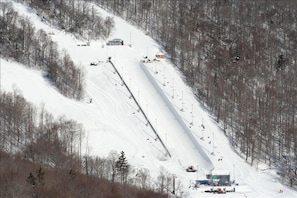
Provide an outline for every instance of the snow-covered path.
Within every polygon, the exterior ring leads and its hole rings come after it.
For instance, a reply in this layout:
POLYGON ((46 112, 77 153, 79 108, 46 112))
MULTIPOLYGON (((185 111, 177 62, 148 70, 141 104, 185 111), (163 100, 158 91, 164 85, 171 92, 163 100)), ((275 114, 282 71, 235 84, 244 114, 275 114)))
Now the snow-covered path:
MULTIPOLYGON (((188 197, 256 197, 260 198, 267 197, 285 197, 290 198, 297 197, 296 192, 284 186, 278 181, 274 170, 262 171, 250 166, 232 150, 226 137, 216 124, 195 98, 191 90, 186 84, 177 69, 166 59, 159 62, 141 65, 140 60, 145 56, 152 58, 163 49, 156 42, 139 30, 115 16, 115 30, 110 38, 122 38, 125 42, 125 46, 105 46, 106 41, 91 41, 91 45, 83 47, 76 44, 84 42, 76 39, 71 35, 53 28, 43 23, 34 12, 18 3, 13 4, 21 15, 28 16, 36 27, 52 33, 51 38, 58 43, 60 49, 66 49, 75 63, 86 71, 86 93, 84 101, 74 101, 63 96, 44 78, 42 72, 27 69, 17 63, 1 59, 1 88, 10 91, 15 87, 21 90, 25 98, 36 105, 44 104, 46 109, 56 117, 64 114, 69 118, 82 123, 86 132, 84 151, 91 155, 97 155, 105 158, 111 150, 124 151, 130 164, 137 168, 147 168, 153 177, 158 176, 161 167, 165 168, 170 174, 175 174, 177 182, 181 182, 185 193, 188 197), (203 187, 193 190, 187 187, 191 181, 205 176, 212 163, 215 169, 230 170, 232 180, 234 177, 240 186, 235 186, 237 192, 221 195, 202 192, 210 187, 203 187), (129 98, 129 94, 125 87, 121 85, 120 78, 115 74, 111 65, 105 61, 111 56, 113 62, 163 140, 172 155, 172 158, 164 158, 165 151, 159 141, 155 141, 155 136, 151 129, 147 127, 144 117, 138 112, 135 103, 129 98), (203 158, 195 148, 192 138, 194 137, 206 154, 209 159, 203 158), (184 169, 189 165, 193 165, 198 168, 197 174, 187 173, 184 169), (193 136, 189 138, 189 135, 185 133, 185 127, 189 129, 193 136), (90 62, 98 62, 98 66, 90 66, 90 62), (185 126, 181 125, 177 119, 181 119, 185 126), (285 193, 278 193, 279 189, 283 189, 285 193), (128 44, 133 44, 130 48, 128 44), (153 73, 158 70, 158 74, 153 73), (92 103, 89 102, 92 97, 92 103)), ((95 6, 102 16, 113 16, 105 11, 95 6)), ((263 166, 259 162, 259 167, 263 166)))
MULTIPOLYGON (((140 61, 134 62, 133 57, 129 63, 129 56, 124 57, 120 57, 121 54, 126 54, 123 52, 133 51, 124 46, 117 47, 113 46, 108 50, 113 52, 112 60, 125 60, 123 63, 119 61, 114 61, 118 71, 121 71, 121 68, 125 67, 126 75, 122 75, 129 87, 138 102, 144 110, 157 132, 168 149, 172 157, 172 159, 185 166, 192 164, 199 165, 201 169, 210 170, 214 167, 208 157, 200 147, 196 140, 191 137, 187 127, 180 118, 180 116, 173 107, 157 83, 144 64, 140 63, 140 61), (130 82, 133 77, 133 83, 130 82), (132 76, 128 74, 135 74, 132 76)), ((133 54, 135 57, 135 53, 129 52, 133 54)))

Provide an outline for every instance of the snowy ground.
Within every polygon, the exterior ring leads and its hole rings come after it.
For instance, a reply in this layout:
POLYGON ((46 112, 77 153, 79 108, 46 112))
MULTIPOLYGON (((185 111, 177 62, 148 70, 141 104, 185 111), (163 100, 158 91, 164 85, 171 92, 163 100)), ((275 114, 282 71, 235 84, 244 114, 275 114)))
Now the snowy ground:
MULTIPOLYGON (((20 4, 14 3, 15 8, 23 15, 29 16, 37 28, 41 28, 51 34, 52 39, 58 43, 60 48, 68 51, 75 63, 83 67, 86 72, 86 94, 84 100, 77 102, 64 97, 43 77, 40 71, 30 70, 14 62, 1 59, 1 89, 8 91, 15 87, 21 90, 25 98, 36 105, 45 104, 45 108, 56 116, 65 114, 68 118, 72 118, 83 124, 86 132, 84 151, 91 155, 107 156, 111 150, 124 151, 130 164, 137 168, 147 168, 153 176, 158 176, 161 166, 176 177, 177 181, 182 182, 185 194, 189 197, 278 197, 297 197, 297 193, 281 184, 273 170, 266 170, 264 165, 259 164, 258 168, 250 166, 232 150, 224 134, 199 103, 195 99, 191 91, 184 82, 178 70, 166 59, 149 63, 140 63, 145 55, 152 59, 163 49, 156 42, 142 32, 115 16, 116 29, 110 38, 119 38, 124 40, 125 46, 105 46, 106 41, 91 41, 91 46, 77 46, 87 41, 79 41, 69 34, 52 28, 48 25, 41 22, 37 15, 20 4), (231 179, 235 179, 237 184, 226 189, 236 188, 236 192, 222 194, 204 193, 211 187, 188 188, 195 179, 203 179, 212 168, 230 171, 231 179), (110 63, 105 61, 110 57, 115 66, 170 153, 170 158, 166 151, 146 121, 110 63), (190 164, 199 170, 195 173, 187 173, 185 170, 190 164), (90 66, 90 62, 96 62, 98 66, 90 66), (278 193, 281 188, 284 193, 278 193), (89 102, 92 97, 92 103, 89 102)), ((98 11, 104 16, 110 15, 98 7, 98 11)))

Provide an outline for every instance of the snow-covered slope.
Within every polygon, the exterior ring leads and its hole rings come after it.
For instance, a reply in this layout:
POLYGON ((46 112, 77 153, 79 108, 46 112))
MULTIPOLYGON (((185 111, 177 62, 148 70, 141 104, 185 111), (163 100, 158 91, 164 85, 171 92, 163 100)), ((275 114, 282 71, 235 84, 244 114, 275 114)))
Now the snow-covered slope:
MULTIPOLYGON (((91 155, 107 156, 111 150, 124 151, 130 164, 137 168, 147 168, 153 176, 158 176, 161 166, 183 183, 185 194, 189 197, 211 197, 215 196, 228 197, 296 197, 296 193, 278 182, 273 171, 262 171, 250 166, 234 153, 222 131, 217 126, 196 100, 190 89, 184 82, 178 70, 166 59, 149 63, 140 63, 144 55, 152 59, 163 49, 156 42, 139 30, 117 17, 114 17, 116 29, 110 38, 121 38, 125 41, 125 46, 105 46, 106 41, 91 41, 91 46, 77 46, 86 41, 79 41, 69 34, 53 28, 46 24, 42 23, 36 14, 20 4, 14 2, 14 6, 20 14, 30 17, 37 28, 41 28, 50 33, 53 40, 58 42, 60 48, 67 50, 76 64, 84 68, 86 72, 86 93, 84 101, 74 101, 64 97, 43 77, 41 72, 27 69, 20 64, 1 59, 1 81, 2 89, 11 90, 14 86, 22 91, 25 98, 38 105, 45 104, 45 108, 56 116, 65 115, 82 123, 86 131, 84 152, 91 155), (231 171, 231 179, 235 179, 239 185, 235 187, 237 192, 220 195, 203 192, 205 187, 194 189, 188 187, 194 180, 203 178, 212 168, 231 171), (107 60, 110 56, 112 62, 123 79, 171 155, 171 158, 150 127, 118 75, 107 60), (190 164, 199 170, 195 173, 187 173, 185 170, 190 164), (98 62, 97 66, 90 66, 90 62, 98 62), (280 188, 285 192, 279 193, 280 188)), ((97 8, 101 15, 106 16, 110 14, 101 9, 97 8)))

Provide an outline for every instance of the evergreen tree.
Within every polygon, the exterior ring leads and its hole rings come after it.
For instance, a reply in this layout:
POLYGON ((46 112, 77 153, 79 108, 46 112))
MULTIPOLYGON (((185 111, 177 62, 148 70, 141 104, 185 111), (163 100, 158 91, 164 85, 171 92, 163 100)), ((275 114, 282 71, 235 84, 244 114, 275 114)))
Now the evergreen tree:
POLYGON ((125 151, 121 151, 121 154, 116 162, 116 168, 121 178, 121 182, 124 183, 127 181, 127 178, 129 170, 130 165, 129 165, 124 152, 125 151))

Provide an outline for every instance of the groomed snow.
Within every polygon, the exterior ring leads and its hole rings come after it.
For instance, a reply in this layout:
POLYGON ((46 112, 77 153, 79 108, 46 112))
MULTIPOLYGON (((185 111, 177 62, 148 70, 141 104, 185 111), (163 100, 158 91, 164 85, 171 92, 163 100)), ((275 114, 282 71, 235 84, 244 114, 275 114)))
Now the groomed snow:
POLYGON ((98 12, 103 16, 114 16, 116 29, 108 39, 119 38, 124 40, 124 46, 105 46, 107 40, 91 41, 89 46, 77 46, 87 41, 79 41, 69 34, 53 28, 48 24, 43 23, 33 11, 17 3, 12 3, 21 15, 28 16, 38 29, 42 29, 51 34, 52 39, 58 43, 61 50, 66 49, 76 64, 83 68, 86 72, 86 93, 83 101, 75 101, 64 97, 43 76, 42 72, 25 68, 24 66, 9 60, 1 59, 1 90, 12 91, 14 87, 20 89, 27 100, 37 105, 44 104, 46 109, 55 116, 64 115, 83 124, 85 130, 84 153, 106 157, 111 150, 124 151, 130 164, 137 168, 148 168, 152 176, 156 177, 162 167, 177 178, 183 184, 185 195, 192 197, 274 197, 297 197, 296 192, 281 184, 277 178, 274 170, 269 169, 264 165, 260 164, 256 167, 251 167, 232 150, 224 134, 203 108, 196 100, 191 90, 185 83, 179 71, 166 59, 151 63, 140 63, 144 56, 153 59, 157 53, 162 52, 162 48, 150 37, 121 19, 110 14, 99 8, 98 12), (232 179, 236 180, 237 185, 228 188, 236 187, 236 192, 221 195, 203 192, 211 187, 187 188, 197 179, 204 179, 206 174, 213 168, 218 171, 229 171, 232 179), (110 63, 106 61, 110 57, 115 66, 167 148, 171 155, 169 156, 141 113, 110 63), (188 173, 184 170, 191 164, 199 171, 195 173, 188 173), (90 62, 96 62, 98 66, 90 66, 90 62), (284 193, 278 193, 281 188, 284 193), (92 103, 89 102, 92 97, 92 103))

